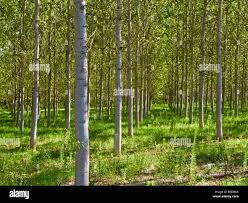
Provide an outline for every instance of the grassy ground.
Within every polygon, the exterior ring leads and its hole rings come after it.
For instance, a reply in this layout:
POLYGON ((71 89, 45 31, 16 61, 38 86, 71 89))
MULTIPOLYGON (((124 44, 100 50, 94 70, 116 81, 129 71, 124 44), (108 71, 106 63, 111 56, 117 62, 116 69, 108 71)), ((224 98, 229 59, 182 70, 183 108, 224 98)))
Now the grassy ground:
MULTIPOLYGON (((119 158, 113 154, 113 146, 114 124, 113 119, 108 121, 105 117, 102 121, 96 120, 94 110, 91 111, 90 126, 90 177, 91 185, 248 185, 247 169, 248 151, 248 117, 247 113, 242 113, 239 117, 235 118, 229 114, 226 114, 223 119, 224 142, 219 143, 216 138, 214 117, 210 116, 206 116, 206 126, 203 130, 199 130, 197 120, 193 124, 189 124, 187 119, 176 116, 165 106, 154 106, 148 117, 139 128, 134 128, 134 138, 127 137, 127 120, 123 120, 123 137, 122 154, 119 158), (181 138, 188 138, 190 142, 191 146, 179 146, 171 144, 171 139, 179 139, 181 138)), ((19 130, 13 127, 11 116, 8 112, 2 110, 0 113, 0 140, 4 138, 20 138, 20 146, 0 145, 0 185, 69 185, 73 183, 74 171, 74 159, 75 145, 74 130, 67 134, 64 128, 64 112, 60 111, 56 123, 49 129, 45 127, 46 119, 44 115, 40 118, 38 133, 38 144, 37 151, 33 152, 29 149, 29 129, 26 127, 24 135, 20 135, 19 130)), ((26 124, 30 123, 27 119, 26 124)))

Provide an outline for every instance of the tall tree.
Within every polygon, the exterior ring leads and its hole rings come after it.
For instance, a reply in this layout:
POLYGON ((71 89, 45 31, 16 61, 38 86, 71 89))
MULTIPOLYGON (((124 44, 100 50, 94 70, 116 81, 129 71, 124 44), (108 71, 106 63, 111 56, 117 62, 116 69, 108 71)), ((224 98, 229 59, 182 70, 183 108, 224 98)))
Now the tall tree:
POLYGON ((116 99, 116 103, 115 122, 115 153, 117 154, 121 154, 121 150, 122 132, 122 95, 120 94, 123 88, 122 81, 122 48, 121 35, 122 23, 121 25, 122 19, 121 21, 122 15, 122 0, 116 0, 116 39, 117 55, 116 74, 116 88, 117 92, 116 99))
POLYGON ((70 64, 71 56, 71 37, 70 28, 71 24, 70 5, 70 0, 68 0, 67 5, 67 25, 66 48, 66 129, 69 130, 70 130, 70 123, 71 115, 70 117, 71 105, 71 88, 70 81, 71 73, 70 69, 71 63, 70 64))
POLYGON ((85 186, 89 185, 89 133, 88 126, 89 128, 88 107, 88 103, 87 99, 88 93, 88 75, 87 52, 87 48, 86 9, 86 0, 74 0, 76 9, 75 22, 75 62, 76 74, 75 83, 76 87, 75 92, 75 131, 79 146, 76 153, 76 171, 75 184, 85 186))
POLYGON ((190 77, 191 85, 190 83, 191 88, 190 93, 190 100, 189 117, 189 122, 191 125, 193 121, 194 107, 194 64, 194 39, 195 21, 195 1, 191 4, 192 6, 192 12, 190 26, 190 30, 192 31, 190 37, 190 59, 191 73, 190 77))
POLYGON ((218 40, 218 69, 217 94, 217 102, 216 111, 217 123, 216 121, 217 129, 217 136, 219 140, 220 141, 221 141, 223 136, 222 127, 222 0, 218 0, 218 40))
POLYGON ((133 90, 132 73, 132 60, 131 51, 132 53, 131 46, 131 31, 132 33, 131 26, 131 2, 132 1, 128 0, 128 38, 127 42, 128 46, 128 56, 129 74, 129 90, 130 94, 129 94, 128 119, 128 135, 132 137, 133 135, 133 90))
POLYGON ((39 24, 40 4, 40 0, 35 0, 35 17, 34 21, 35 35, 35 42, 34 61, 34 83, 33 98, 32 117, 31 135, 30 144, 31 148, 35 150, 36 148, 37 128, 38 119, 39 115, 38 109, 39 101, 39 61, 40 43, 39 24))
MULTIPOLYGON (((204 68, 203 69, 203 70, 200 70, 199 79, 199 116, 199 126, 200 128, 204 128, 204 103, 203 105, 204 100, 204 68)), ((205 66, 205 46, 206 28, 206 24, 207 10, 207 6, 208 0, 204 0, 203 10, 202 25, 201 46, 200 44, 201 58, 202 58, 201 60, 203 67, 206 67, 205 66)))
POLYGON ((22 5, 21 24, 21 28, 20 32, 21 36, 20 38, 21 48, 21 56, 20 79, 20 91, 21 89, 20 96, 20 126, 21 134, 25 133, 24 132, 24 119, 25 103, 24 98, 25 94, 24 89, 24 62, 25 54, 24 56, 25 50, 25 26, 24 28, 25 19, 26 1, 27 0, 22 0, 22 5))
POLYGON ((239 64, 238 66, 239 61, 239 57, 240 35, 240 1, 238 1, 238 9, 237 30, 236 42, 235 59, 235 116, 238 116, 239 112, 239 81, 239 64))
POLYGON ((140 33, 139 35, 140 29, 139 31, 140 25, 140 0, 138 0, 137 5, 137 32, 137 40, 136 55, 136 59, 135 76, 135 114, 136 114, 135 118, 136 122, 135 121, 136 127, 139 127, 139 119, 140 121, 139 114, 139 94, 138 73, 140 62, 140 38, 139 40, 140 33))
MULTIPOLYGON (((51 121, 51 84, 52 72, 50 68, 50 70, 48 74, 48 90, 47 95, 48 93, 47 100, 48 109, 47 118, 47 127, 50 127, 51 121)), ((50 0, 49 4, 50 4, 49 16, 49 20, 48 37, 48 44, 49 60, 49 64, 51 68, 51 54, 52 53, 51 34, 52 17, 52 0, 50 0)))
POLYGON ((102 31, 101 36, 101 63, 100 67, 101 65, 100 74, 100 85, 99 90, 100 88, 99 106, 99 113, 98 117, 101 121, 102 120, 103 110, 103 93, 104 89, 103 91, 104 83, 104 60, 105 56, 104 49, 104 22, 103 20, 103 24, 101 28, 102 31))

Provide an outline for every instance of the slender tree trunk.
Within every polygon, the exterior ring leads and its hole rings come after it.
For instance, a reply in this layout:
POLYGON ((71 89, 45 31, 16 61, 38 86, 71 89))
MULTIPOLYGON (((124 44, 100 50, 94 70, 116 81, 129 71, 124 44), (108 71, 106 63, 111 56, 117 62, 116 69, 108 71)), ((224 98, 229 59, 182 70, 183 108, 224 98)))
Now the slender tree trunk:
POLYGON ((90 51, 86 52, 88 53, 87 62, 88 60, 88 79, 87 92, 88 90, 87 95, 87 99, 88 111, 88 115, 90 115, 90 107, 91 99, 90 86, 91 66, 91 62, 92 56, 91 58, 91 53, 90 51))
POLYGON ((98 76, 97 78, 98 74, 98 71, 97 66, 98 65, 94 64, 95 76, 95 88, 96 86, 95 91, 95 96, 94 94, 95 100, 94 98, 95 102, 95 116, 97 114, 97 110, 98 106, 97 107, 98 103, 98 87, 97 89, 98 85, 98 76))
MULTIPOLYGON (((55 126, 56 126, 57 120, 57 77, 58 79, 57 75, 56 58, 56 40, 54 40, 54 45, 53 56, 53 62, 54 72, 53 77, 54 81, 53 92, 53 117, 55 126)), ((54 39, 56 38, 56 23, 55 21, 54 34, 54 39)))
POLYGON ((217 136, 219 140, 220 141, 221 141, 223 136, 222 131, 222 0, 218 0, 218 65, 219 63, 218 77, 217 96, 217 106, 216 110, 217 124, 217 136))
MULTIPOLYGON (((189 79, 188 73, 189 75, 188 70, 188 50, 187 46, 188 48, 187 41, 185 46, 186 54, 185 56, 186 58, 185 62, 186 64, 185 63, 186 69, 186 73, 185 78, 186 76, 185 81, 185 111, 184 116, 187 117, 188 115, 188 77, 189 79)), ((186 35, 186 41, 187 39, 187 33, 186 35)), ((186 32, 188 32, 187 29, 186 32)))
POLYGON ((129 74, 129 93, 130 91, 129 98, 129 102, 128 109, 129 107, 128 114, 128 135, 132 137, 133 135, 133 93, 132 70, 132 66, 131 49, 131 34, 132 30, 131 25, 131 2, 132 1, 128 0, 128 56, 129 74))
POLYGON ((207 75, 206 78, 206 82, 207 84, 206 89, 205 93, 206 91, 205 96, 205 108, 204 106, 205 110, 205 113, 208 113, 208 103, 209 89, 209 75, 207 75))
MULTIPOLYGON (((47 126, 49 129, 51 122, 51 81, 52 75, 52 71, 51 68, 49 72, 48 75, 48 90, 47 95, 48 93, 47 102, 48 107, 47 120, 47 126)), ((49 37, 48 42, 49 51, 48 49, 49 55, 49 66, 51 67, 51 54, 52 50, 51 45, 52 47, 51 42, 51 27, 52 21, 51 21, 52 5, 52 0, 50 0, 50 4, 49 19, 49 26, 48 39, 49 37)))
POLYGON ((39 57, 40 45, 39 26, 39 22, 40 4, 40 0, 35 0, 35 18, 34 22, 35 34, 35 47, 34 60, 35 64, 34 77, 34 86, 33 99, 32 118, 31 134, 30 145, 33 150, 36 150, 36 146, 37 130, 38 114, 39 94, 39 57))
POLYGON ((213 72, 211 72, 211 80, 210 84, 211 88, 210 96, 211 102, 211 112, 214 113, 214 97, 213 82, 213 72))
MULTIPOLYGON (((17 82, 17 105, 16 109, 17 113, 15 126, 18 127, 19 126, 20 118, 20 92, 21 94, 20 88, 20 84, 19 86, 17 82)), ((16 74, 18 74, 20 70, 18 70, 18 73, 16 74)))
MULTIPOLYGON (((99 113, 98 117, 101 121, 102 120, 103 108, 103 88, 104 84, 103 86, 104 80, 104 26, 102 26, 102 39, 100 40, 102 40, 101 44, 102 42, 101 53, 102 57, 101 60, 101 64, 100 79, 100 92, 99 107, 99 113)), ((104 22, 103 23, 104 25, 104 22)))
POLYGON ((183 57, 183 61, 182 70, 181 85, 179 92, 180 100, 180 106, 179 110, 180 116, 182 116, 183 104, 183 97, 184 91, 183 93, 184 85, 184 74, 185 76, 184 69, 185 64, 184 66, 185 63, 184 58, 184 49, 183 51, 183 55, 182 53, 183 57))
POLYGON ((235 116, 237 117, 239 113, 239 90, 238 86, 239 80, 239 67, 237 66, 239 66, 238 62, 239 64, 239 45, 240 41, 239 43, 240 38, 239 33, 240 33, 239 29, 240 25, 240 1, 238 1, 238 15, 237 32, 237 38, 235 54, 235 116))
POLYGON ((225 108, 226 92, 226 72, 228 64, 227 59, 229 58, 227 57, 228 51, 227 49, 228 45, 227 47, 228 41, 228 15, 229 17, 228 9, 228 5, 226 8, 225 28, 225 42, 224 47, 225 45, 224 49, 223 58, 224 63, 223 61, 223 97, 222 108, 222 112, 224 115, 225 108))
POLYGON ((135 120, 136 127, 139 127, 139 91, 138 76, 138 72, 140 61, 140 48, 139 33, 140 17, 140 0, 138 0, 137 13, 138 19, 138 23, 137 28, 138 26, 137 33, 137 42, 136 59, 135 76, 135 107, 135 114, 136 114, 135 118, 136 122, 135 120))
POLYGON ((229 68, 230 66, 229 81, 229 92, 230 90, 229 99, 229 110, 232 111, 233 96, 233 90, 232 81, 233 83, 232 78, 232 68, 233 68, 230 64, 229 68))
MULTIPOLYGON (((143 107, 143 116, 144 118, 147 117, 147 70, 146 71, 144 81, 144 97, 143 102, 144 100, 143 107)), ((145 68, 147 69, 147 67, 145 68)))
POLYGON ((75 97, 75 129, 76 135, 79 145, 78 149, 76 153, 76 171, 75 184, 85 186, 89 185, 89 131, 88 129, 89 125, 88 104, 87 100, 88 82, 88 75, 87 52, 87 44, 86 21, 86 0, 75 0, 76 13, 75 18, 75 53, 76 77, 75 84, 76 82, 75 97))
POLYGON ((244 55, 243 63, 242 72, 242 77, 243 75, 242 80, 242 84, 241 86, 242 92, 241 96, 242 94, 241 103, 241 110, 243 111, 245 107, 245 102, 246 92, 245 88, 247 79, 246 78, 246 73, 247 71, 245 67, 245 53, 244 55))
POLYGON ((143 85, 144 71, 143 72, 144 66, 144 57, 143 53, 144 53, 143 51, 144 49, 142 44, 141 60, 141 68, 140 72, 141 70, 140 83, 140 107, 139 105, 140 110, 139 113, 140 111, 140 116, 139 116, 141 124, 143 121, 144 116, 143 107, 143 97, 144 93, 143 89, 143 85))
POLYGON ((115 153, 117 154, 121 154, 121 150, 122 132, 122 95, 120 95, 119 91, 122 90, 122 49, 121 34, 122 24, 121 26, 122 12, 122 0, 116 0, 117 7, 116 8, 116 36, 117 56, 117 60, 116 79, 116 88, 118 93, 116 97, 116 104, 115 123, 115 153))
MULTIPOLYGON (((204 128, 204 103, 203 105, 204 99, 204 70, 200 70, 199 79, 199 85, 200 83, 199 92, 199 126, 200 128, 204 128)), ((200 46, 202 60, 201 61, 204 67, 205 63, 205 43, 206 29, 206 25, 207 7, 207 0, 204 0, 204 6, 202 22, 202 27, 201 44, 201 48, 200 46)))
POLYGON ((191 71, 190 78, 191 82, 190 87, 191 88, 190 93, 190 103, 189 118, 189 122, 191 125, 193 121, 194 105, 194 39, 195 21, 195 10, 194 6, 195 0, 192 4, 192 15, 191 26, 190 31, 191 29, 190 44, 190 53, 191 51, 190 58, 190 63, 191 71))
POLYGON ((24 134, 24 120, 25 102, 24 98, 25 94, 24 89, 24 61, 25 55, 23 54, 25 49, 25 35, 24 37, 25 31, 24 24, 25 20, 25 16, 26 4, 26 0, 23 0, 22 3, 22 8, 21 25, 21 33, 20 31, 21 37, 21 60, 20 77, 20 91, 21 89, 20 96, 20 128, 21 134, 24 134))
POLYGON ((110 118, 110 112, 111 114, 110 109, 110 88, 111 72, 111 51, 109 48, 108 53, 108 74, 107 89, 107 116, 109 120, 110 118))
POLYGON ((23 136, 24 132, 24 113, 25 109, 24 106, 25 102, 24 97, 25 96, 24 89, 24 71, 25 55, 23 54, 25 50, 25 30, 24 26, 25 20, 26 1, 27 0, 23 0, 22 3, 22 9, 21 26, 21 61, 21 68, 20 75, 21 77, 20 82, 21 82, 20 86, 21 90, 20 107, 20 127, 21 133, 23 136))
MULTIPOLYGON (((17 112, 17 83, 14 79, 13 86, 14 84, 13 101, 13 126, 15 126, 17 115, 16 116, 17 112)), ((13 59, 14 69, 14 74, 15 76, 17 71, 16 56, 16 47, 14 47, 13 53, 13 57, 12 61, 13 59)), ((15 44, 15 41, 14 42, 15 44)))
POLYGON ((70 30, 71 22, 70 17, 71 19, 70 10, 70 0, 68 0, 67 5, 67 13, 68 11, 67 18, 67 35, 66 57, 66 128, 68 132, 70 129, 70 122, 71 118, 70 114, 71 108, 71 94, 70 79, 71 75, 70 70, 71 62, 70 64, 71 58, 71 37, 70 30))

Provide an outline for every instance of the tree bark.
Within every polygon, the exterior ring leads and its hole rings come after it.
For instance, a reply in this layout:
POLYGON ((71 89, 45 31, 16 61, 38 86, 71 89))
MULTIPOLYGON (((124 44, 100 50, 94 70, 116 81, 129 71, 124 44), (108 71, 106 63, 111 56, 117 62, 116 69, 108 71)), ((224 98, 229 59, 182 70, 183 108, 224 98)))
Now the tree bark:
POLYGON ((66 52, 66 130, 69 131, 70 129, 70 122, 71 118, 70 114, 71 108, 71 90, 70 79, 71 75, 70 70, 71 62, 71 37, 70 28, 71 24, 70 5, 70 0, 68 0, 67 5, 67 35, 66 52))
POLYGON ((239 113, 239 85, 238 87, 239 81, 239 66, 238 68, 239 64, 238 65, 239 61, 239 50, 240 30, 240 1, 238 1, 238 14, 237 31, 237 38, 235 54, 235 116, 237 117, 239 113))
POLYGON ((75 183, 78 187, 80 185, 85 186, 89 185, 89 132, 88 128, 89 126, 88 103, 87 99, 88 95, 88 75, 87 52, 87 44, 86 21, 86 0, 75 0, 76 13, 75 18, 75 54, 76 76, 75 81, 76 85, 75 94, 75 131, 77 139, 79 144, 78 149, 76 153, 76 172, 75 183))
POLYGON ((33 99, 32 118, 31 134, 30 145, 33 150, 36 150, 36 146, 37 130, 38 115, 39 95, 39 57, 40 45, 39 26, 39 22, 40 4, 40 0, 35 0, 35 18, 34 22, 35 34, 35 46, 34 59, 35 65, 34 63, 35 68, 34 73, 34 84, 33 99))
MULTIPOLYGON (((199 79, 199 115, 199 126, 200 128, 204 128, 204 92, 204 70, 200 70, 199 79)), ((201 57, 202 57, 201 61, 204 67, 205 63, 205 47, 206 25, 207 7, 207 0, 204 0, 204 6, 202 22, 202 27, 201 44, 201 48, 200 46, 201 53, 201 57)))
POLYGON ((22 136, 24 133, 24 120, 25 102, 24 98, 25 94, 24 89, 24 61, 25 55, 23 54, 25 50, 25 35, 24 37, 25 29, 24 25, 25 19, 26 1, 27 0, 23 0, 22 3, 22 7, 21 24, 21 33, 20 31, 21 37, 21 59, 20 76, 20 91, 21 89, 20 96, 20 129, 22 136))
POLYGON ((222 0, 218 0, 218 66, 219 64, 218 76, 217 95, 217 106, 216 111, 217 123, 216 121, 217 127, 217 136, 219 140, 220 141, 221 141, 223 136, 222 131, 222 0))
MULTIPOLYGON (((47 95, 48 93, 47 102, 48 106, 47 121, 47 127, 50 127, 51 121, 51 81, 52 75, 52 71, 50 68, 50 72, 48 74, 48 90, 47 95)), ((48 47, 49 55, 49 64, 51 68, 51 49, 52 51, 51 46, 51 28, 52 20, 51 22, 52 17, 51 19, 52 5, 52 0, 50 0, 50 4, 49 19, 49 24, 48 39, 49 37, 48 41, 48 45, 49 49, 48 47)))
MULTIPOLYGON (((101 121, 102 120, 103 110, 103 88, 104 84, 103 86, 104 80, 104 26, 102 26, 102 33, 101 37, 102 35, 101 44, 102 42, 101 53, 102 57, 101 59, 101 63, 100 78, 100 91, 99 106, 99 113, 98 117, 101 121)), ((104 22, 103 23, 104 25, 104 22)))
POLYGON ((128 134, 131 138, 133 135, 133 90, 132 73, 132 67, 131 44, 131 34, 132 30, 131 23, 131 2, 132 1, 128 0, 128 56, 129 74, 129 102, 128 109, 129 107, 128 114, 128 134))
POLYGON ((117 92, 116 99, 116 103, 115 122, 115 153, 117 154, 121 154, 121 150, 122 132, 122 95, 120 95, 119 91, 123 89, 122 82, 122 52, 121 35, 121 31, 122 27, 121 23, 122 15, 122 0, 116 0, 117 7, 116 8, 116 40, 117 54, 117 58, 116 77, 116 88, 117 92))

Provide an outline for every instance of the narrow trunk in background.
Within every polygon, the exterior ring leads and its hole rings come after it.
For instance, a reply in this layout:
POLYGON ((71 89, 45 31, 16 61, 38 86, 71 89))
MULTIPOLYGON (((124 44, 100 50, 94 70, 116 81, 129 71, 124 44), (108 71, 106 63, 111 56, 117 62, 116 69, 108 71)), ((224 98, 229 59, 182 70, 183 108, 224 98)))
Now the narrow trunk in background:
POLYGON ((223 136, 222 131, 222 0, 218 0, 218 40, 218 66, 219 66, 217 83, 217 101, 216 114, 217 120, 216 124, 217 130, 217 136, 219 140, 220 141, 221 141, 223 136))
POLYGON ((110 88, 111 72, 111 51, 109 48, 108 53, 108 73, 107 88, 107 116, 109 120, 110 118, 110 88))
MULTIPOLYGON (((98 117, 101 121, 102 120, 103 112, 103 89, 104 83, 103 85, 104 81, 104 26, 102 25, 101 42, 101 62, 100 79, 100 90, 99 107, 99 112, 98 117)), ((104 22, 103 23, 104 25, 104 22)))
POLYGON ((20 76, 20 91, 21 89, 20 96, 20 128, 21 134, 24 134, 24 119, 25 103, 24 98, 25 94, 24 89, 24 78, 25 54, 24 55, 25 51, 25 29, 24 25, 25 21, 25 16, 26 4, 26 0, 22 0, 22 6, 21 23, 21 32, 20 30, 21 38, 21 59, 20 76))
POLYGON ((136 127, 139 127, 139 120, 140 122, 139 113, 139 87, 138 80, 139 80, 138 76, 138 72, 140 61, 140 41, 139 37, 140 19, 140 0, 138 0, 137 11, 138 22, 137 25, 138 29, 137 30, 137 42, 136 59, 135 76, 135 111, 136 117, 135 115, 136 123, 136 127))
POLYGON ((51 63, 51 49, 52 51, 51 44, 51 27, 52 23, 51 19, 52 19, 51 15, 52 11, 52 0, 50 0, 50 5, 49 18, 48 41, 48 46, 49 58, 49 62, 50 70, 48 74, 48 90, 47 95, 48 93, 47 102, 48 106, 47 121, 47 127, 50 127, 51 121, 51 80, 52 76, 51 63))
POLYGON ((206 29, 206 24, 207 6, 207 0, 204 0, 203 16, 202 21, 202 28, 201 43, 200 47, 201 57, 201 61, 203 69, 200 70, 199 75, 199 126, 200 128, 204 128, 204 103, 203 105, 204 99, 204 77, 205 59, 205 47, 206 29))
POLYGON ((71 115, 70 117, 71 105, 71 94, 70 79, 71 75, 70 70, 71 62, 70 64, 71 58, 71 37, 70 28, 71 24, 70 15, 70 0, 68 0, 67 5, 67 24, 66 49, 66 130, 69 131, 70 129, 70 123, 71 115))
POLYGON ((239 53, 240 33, 239 29, 240 25, 240 1, 238 1, 238 14, 237 31, 236 47, 235 54, 235 116, 237 117, 239 113, 239 85, 238 87, 239 79, 239 53))
POLYGON ((127 44, 128 48, 128 56, 129 74, 129 90, 130 94, 129 94, 128 117, 128 135, 132 137, 133 135, 133 92, 132 75, 132 66, 131 49, 131 34, 132 30, 131 25, 131 4, 130 0, 128 0, 128 40, 127 44))

